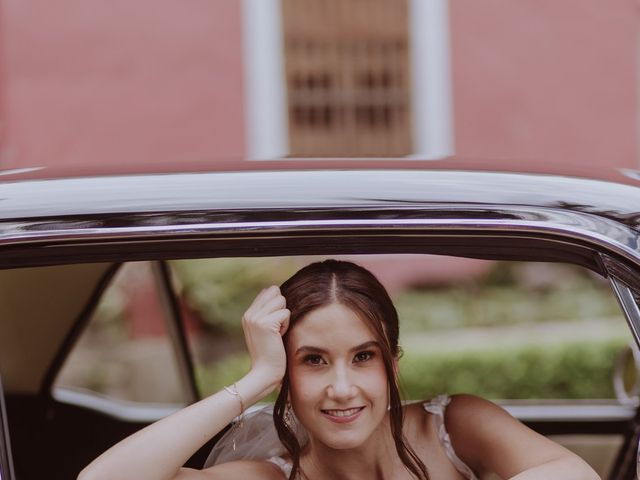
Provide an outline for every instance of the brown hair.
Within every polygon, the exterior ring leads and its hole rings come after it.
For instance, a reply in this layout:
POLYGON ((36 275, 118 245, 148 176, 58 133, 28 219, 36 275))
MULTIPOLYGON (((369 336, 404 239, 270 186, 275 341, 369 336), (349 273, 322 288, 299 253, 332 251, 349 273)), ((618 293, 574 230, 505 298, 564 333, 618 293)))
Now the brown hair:
MULTIPOLYGON (((285 346, 288 334, 298 321, 313 310, 334 303, 339 303, 347 307, 357 314, 373 332, 381 347, 389 388, 390 416, 390 427, 398 455, 408 470, 419 479, 429 480, 427 469, 415 452, 407 443, 402 431, 404 416, 393 362, 399 355, 398 339, 399 335, 398 318, 396 310, 386 290, 371 272, 362 267, 350 262, 334 260, 326 260, 307 265, 282 284, 281 291, 286 300, 287 307, 291 312, 289 328, 284 337, 285 346)), ((280 440, 291 456, 293 465, 289 480, 293 480, 297 475, 300 465, 300 457, 301 447, 295 433, 285 424, 284 417, 289 391, 289 377, 287 372, 283 378, 282 385, 274 407, 274 423, 280 440)))

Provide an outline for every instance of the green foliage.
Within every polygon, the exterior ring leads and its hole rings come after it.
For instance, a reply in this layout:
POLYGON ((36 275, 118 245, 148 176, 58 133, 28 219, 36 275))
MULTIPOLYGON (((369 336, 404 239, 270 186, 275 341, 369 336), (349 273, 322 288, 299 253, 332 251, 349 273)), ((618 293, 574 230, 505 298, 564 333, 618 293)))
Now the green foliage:
POLYGON ((171 263, 181 288, 181 293, 193 309, 198 311, 205 322, 211 326, 221 329, 231 334, 241 334, 240 318, 257 294, 264 288, 274 284, 279 285, 296 271, 300 266, 295 260, 270 258, 258 259, 220 258, 222 259, 188 260, 175 261, 171 263))
POLYGON ((611 317, 619 317, 621 313, 615 297, 609 288, 599 288, 591 282, 577 282, 569 287, 558 289, 528 288, 509 286, 490 285, 476 286, 457 286, 449 289, 429 290, 410 290, 402 293, 394 300, 402 323, 403 331, 422 331, 426 330, 505 325, 611 317))
POLYGON ((502 399, 553 398, 578 399, 583 398, 615 398, 612 383, 613 366, 617 355, 627 342, 622 338, 613 340, 554 344, 550 346, 537 346, 527 345, 516 348, 487 349, 457 352, 409 353, 400 360, 401 384, 408 398, 428 398, 441 393, 473 393, 490 398, 502 399))

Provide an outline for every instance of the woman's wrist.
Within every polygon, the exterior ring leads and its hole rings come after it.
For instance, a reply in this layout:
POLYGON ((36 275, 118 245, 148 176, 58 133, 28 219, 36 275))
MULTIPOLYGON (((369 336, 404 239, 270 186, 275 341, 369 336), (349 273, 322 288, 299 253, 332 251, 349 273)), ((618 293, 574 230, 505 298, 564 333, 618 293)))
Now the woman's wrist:
POLYGON ((245 409, 246 408, 260 401, 268 395, 280 384, 281 380, 266 372, 257 369, 253 369, 235 383, 236 390, 241 397, 245 409))

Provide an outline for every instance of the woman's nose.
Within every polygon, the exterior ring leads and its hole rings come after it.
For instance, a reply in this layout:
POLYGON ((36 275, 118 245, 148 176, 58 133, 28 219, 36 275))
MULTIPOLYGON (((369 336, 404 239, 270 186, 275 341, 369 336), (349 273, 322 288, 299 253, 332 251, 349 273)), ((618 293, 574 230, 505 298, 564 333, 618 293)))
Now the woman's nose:
POLYGON ((328 394, 331 399, 340 399, 349 398, 355 394, 355 386, 349 373, 348 369, 339 367, 334 370, 332 380, 328 387, 328 394))

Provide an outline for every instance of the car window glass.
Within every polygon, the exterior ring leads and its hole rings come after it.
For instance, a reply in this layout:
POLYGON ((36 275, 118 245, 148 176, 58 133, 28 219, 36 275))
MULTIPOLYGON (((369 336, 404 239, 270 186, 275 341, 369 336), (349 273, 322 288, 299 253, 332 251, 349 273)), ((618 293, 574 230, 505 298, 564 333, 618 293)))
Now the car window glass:
MULTIPOLYGON (((615 398, 611 377, 614 360, 631 338, 622 313, 607 281, 587 270, 569 265, 542 263, 495 262, 437 256, 402 255, 390 256, 355 256, 356 260, 374 271, 393 296, 401 321, 401 342, 404 354, 400 362, 405 391, 409 398, 424 398, 442 393, 463 391, 498 399, 552 399, 615 398)), ((196 356, 195 363, 203 393, 214 391, 240 375, 249 365, 240 328, 241 315, 262 287, 272 284, 278 285, 311 257, 292 258, 187 260, 172 263, 182 299, 193 323, 200 325, 198 329, 191 328, 189 338, 196 356)))
POLYGON ((165 325, 167 317, 158 293, 151 266, 149 262, 133 262, 123 265, 101 297, 99 303, 82 334, 67 359, 55 383, 56 388, 62 387, 93 392, 111 398, 139 402, 182 403, 186 401, 185 392, 176 365, 175 357, 165 325))

